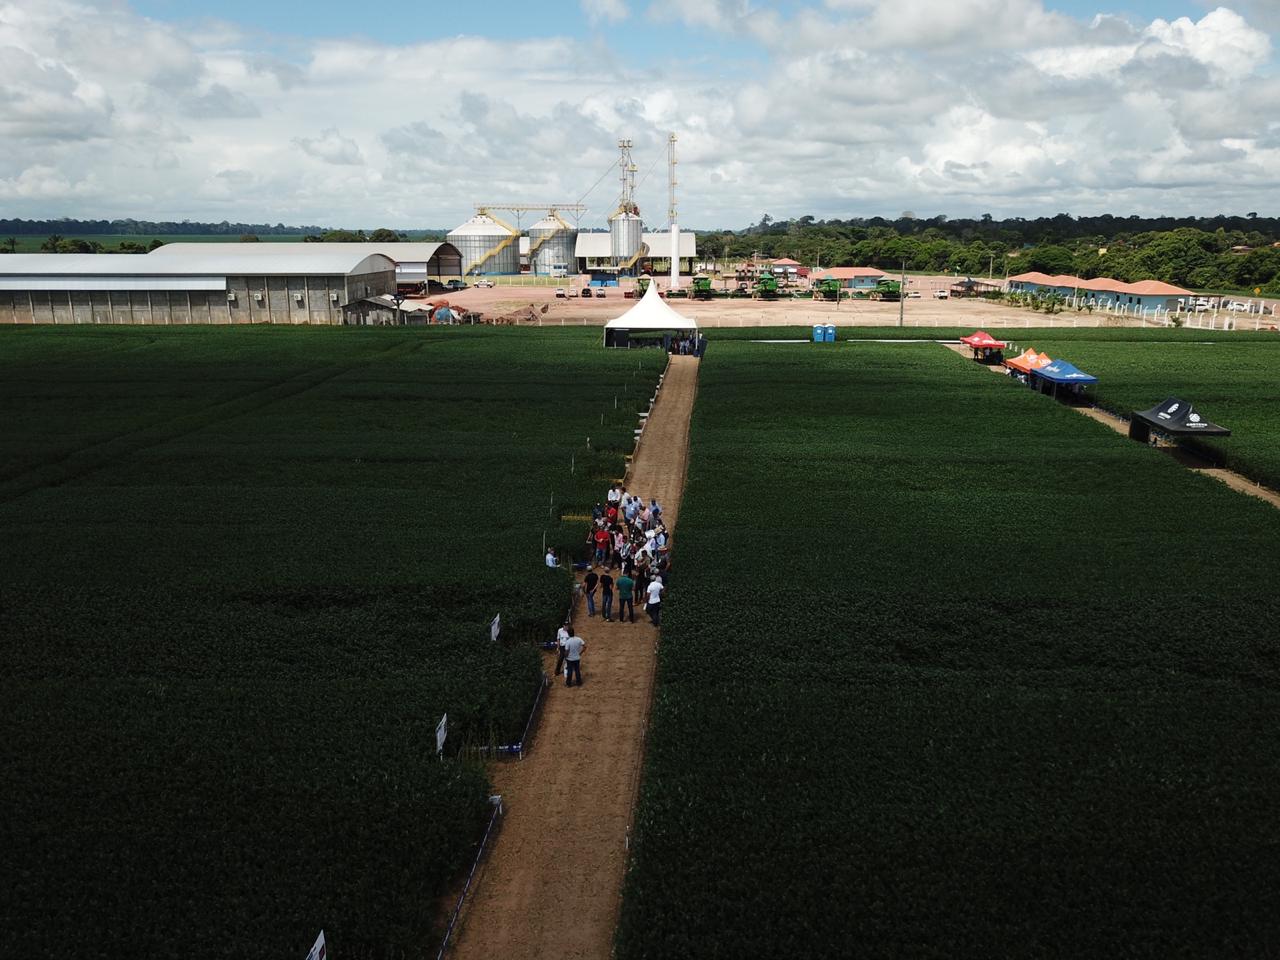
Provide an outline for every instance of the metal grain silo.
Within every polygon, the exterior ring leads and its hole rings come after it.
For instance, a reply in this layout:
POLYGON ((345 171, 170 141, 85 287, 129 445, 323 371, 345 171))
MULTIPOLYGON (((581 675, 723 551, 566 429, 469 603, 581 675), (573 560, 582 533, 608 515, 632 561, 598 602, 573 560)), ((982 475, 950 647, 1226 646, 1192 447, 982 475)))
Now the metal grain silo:
POLYGON ((448 233, 447 238, 462 254, 463 274, 517 274, 519 270, 519 232, 486 212, 478 212, 475 216, 448 233))
POLYGON ((622 262, 629 261, 640 250, 643 238, 643 222, 637 213, 619 213, 610 220, 611 255, 614 259, 622 262))
POLYGON ((570 273, 575 272, 575 254, 577 231, 553 212, 547 217, 529 227, 530 249, 530 268, 532 273, 539 275, 552 275, 554 266, 562 266, 570 273))

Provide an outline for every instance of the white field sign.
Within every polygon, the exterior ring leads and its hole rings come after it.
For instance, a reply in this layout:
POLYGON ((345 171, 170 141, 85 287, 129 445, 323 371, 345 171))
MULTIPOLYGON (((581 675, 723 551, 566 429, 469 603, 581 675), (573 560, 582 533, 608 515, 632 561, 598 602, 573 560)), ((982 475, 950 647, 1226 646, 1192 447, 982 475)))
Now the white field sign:
POLYGON ((324 932, 322 929, 315 943, 307 955, 306 960, 326 960, 327 954, 327 949, 324 932))

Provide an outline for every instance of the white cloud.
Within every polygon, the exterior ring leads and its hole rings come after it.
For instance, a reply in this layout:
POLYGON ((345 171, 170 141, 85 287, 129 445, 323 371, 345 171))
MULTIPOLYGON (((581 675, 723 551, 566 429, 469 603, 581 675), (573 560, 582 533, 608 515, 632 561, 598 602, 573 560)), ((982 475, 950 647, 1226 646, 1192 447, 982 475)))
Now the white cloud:
POLYGON ((337 128, 327 128, 316 138, 296 138, 292 141, 306 154, 330 164, 347 165, 358 165, 365 161, 358 145, 354 140, 342 136, 337 128))
POLYGON ((582 10, 594 24, 602 21, 617 22, 626 18, 629 13, 625 0, 580 0, 582 10))
POLYGON ((1163 212, 1250 209, 1280 202, 1280 89, 1268 35, 1238 13, 1218 8, 1199 18, 1137 23, 1105 13, 1085 22, 1049 10, 1037 0, 827 0, 794 10, 753 0, 597 0, 582 7, 599 24, 642 10, 626 27, 658 41, 674 22, 695 27, 694 41, 716 40, 725 55, 716 61, 689 59, 684 46, 662 46, 651 63, 611 50, 607 33, 518 41, 472 36, 391 43, 362 39, 259 38, 217 20, 184 29, 139 17, 122 4, 79 0, 0 0, 0 195, 12 214, 262 220, 354 226, 449 226, 466 218, 476 202, 511 200, 575 201, 598 181, 584 225, 601 225, 616 196, 615 140, 631 137, 642 172, 657 161, 638 198, 651 225, 661 228, 667 205, 663 151, 668 130, 680 134, 682 222, 706 227, 743 225, 763 214, 845 216, 915 210, 946 213, 1163 212))

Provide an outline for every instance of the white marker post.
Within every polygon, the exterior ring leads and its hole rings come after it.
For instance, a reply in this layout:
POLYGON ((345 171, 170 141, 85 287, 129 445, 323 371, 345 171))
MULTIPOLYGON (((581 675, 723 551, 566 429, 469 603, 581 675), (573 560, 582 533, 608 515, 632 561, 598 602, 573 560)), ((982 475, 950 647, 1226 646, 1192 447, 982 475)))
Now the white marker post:
POLYGON ((500 614, 497 614, 492 620, 489 628, 491 641, 496 642, 499 637, 501 627, 500 614))
POLYGON ((447 735, 447 713, 445 713, 437 725, 436 730, 436 738, 438 759, 442 759, 442 754, 443 748, 447 735))

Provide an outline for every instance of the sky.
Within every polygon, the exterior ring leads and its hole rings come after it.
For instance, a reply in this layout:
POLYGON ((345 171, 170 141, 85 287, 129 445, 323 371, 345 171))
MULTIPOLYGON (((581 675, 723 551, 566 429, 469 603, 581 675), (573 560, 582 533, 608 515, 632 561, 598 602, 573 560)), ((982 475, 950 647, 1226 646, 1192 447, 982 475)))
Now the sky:
POLYGON ((647 226, 668 226, 666 139, 677 134, 679 221, 690 229, 737 228, 771 217, 993 216, 1267 213, 1280 207, 1280 0, 1113 0, 557 0, 468 4, 387 0, 371 8, 312 0, 0 0, 0 216, 212 220, 416 229, 454 226, 481 204, 584 202, 583 227, 603 226, 617 202, 617 139, 631 138, 641 181, 637 199, 647 226))

